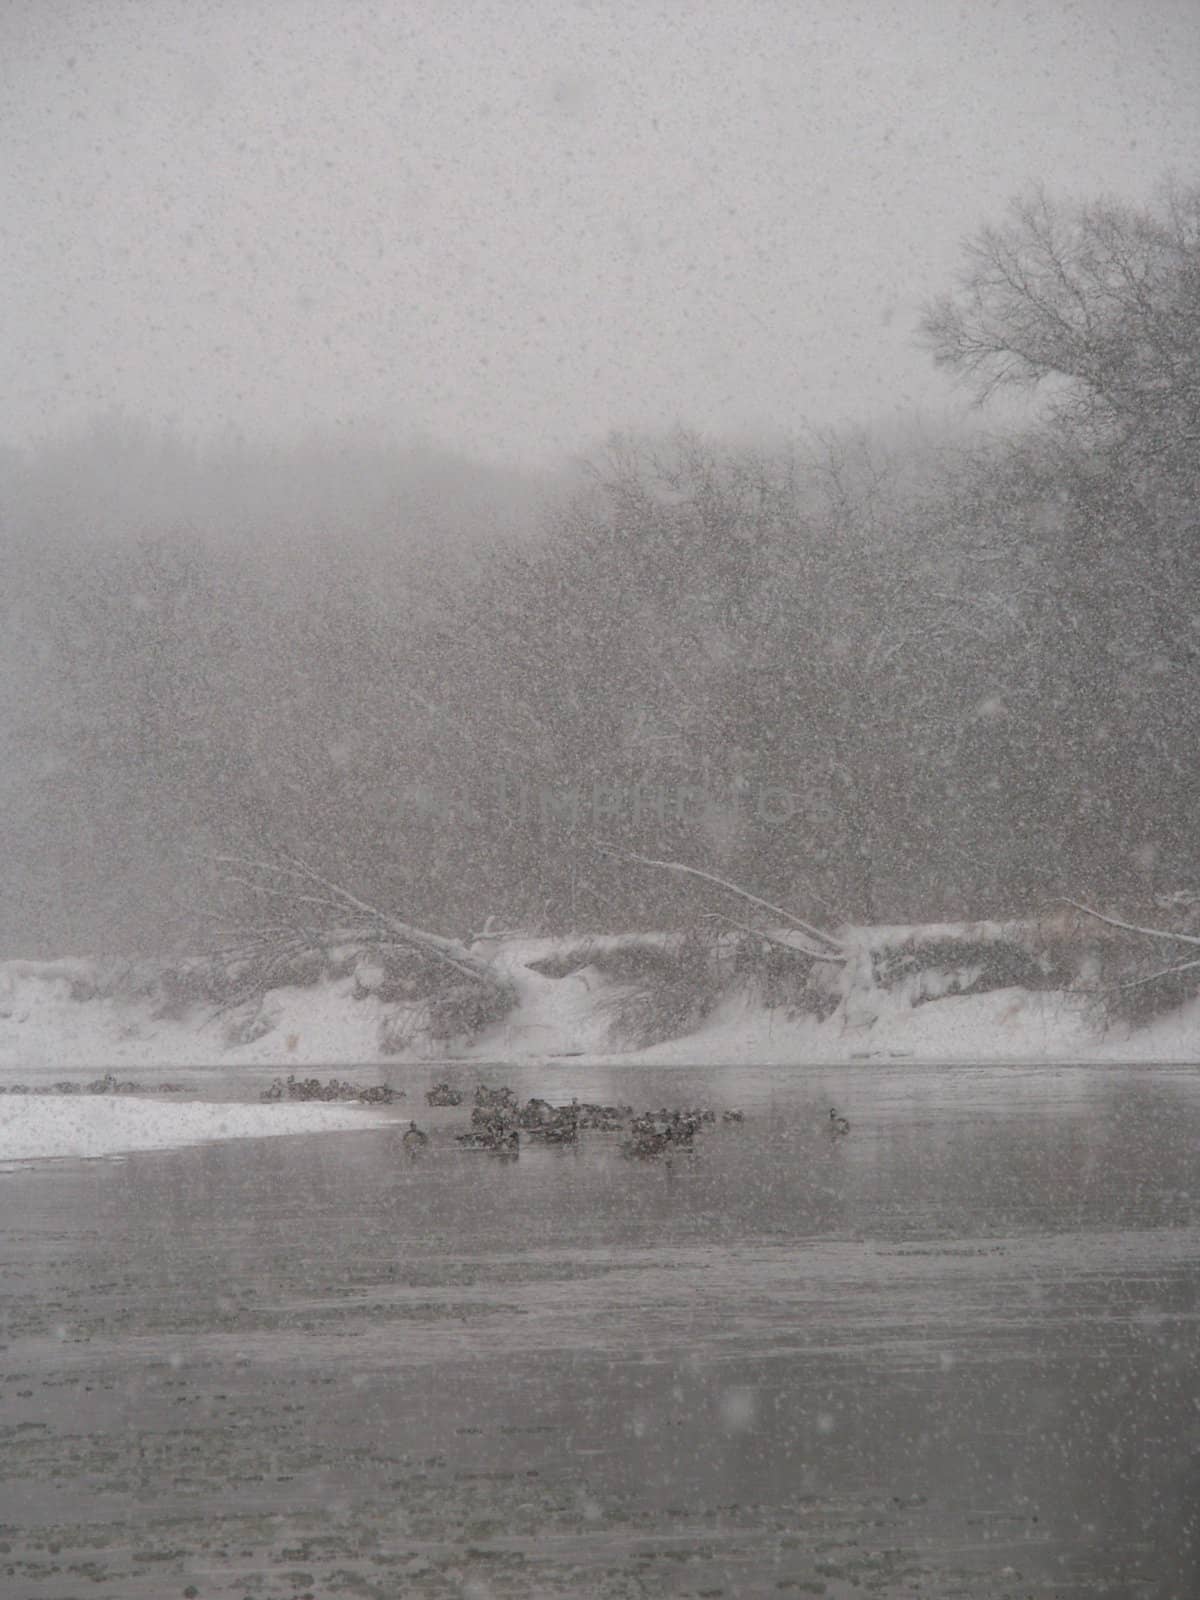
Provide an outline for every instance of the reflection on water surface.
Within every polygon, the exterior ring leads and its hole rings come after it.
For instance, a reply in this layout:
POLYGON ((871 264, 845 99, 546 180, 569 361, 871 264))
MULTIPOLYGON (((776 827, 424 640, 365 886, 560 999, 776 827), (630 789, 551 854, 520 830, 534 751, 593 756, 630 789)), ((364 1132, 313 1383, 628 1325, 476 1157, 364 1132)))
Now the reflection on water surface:
MULTIPOLYGON (((3 1313, 0 1514, 14 1594, 72 1595, 89 1560, 99 1594, 294 1595, 287 1572, 308 1570, 317 1593, 1189 1595, 1200 1591, 1195 1522, 1200 1499, 1197 1339, 1200 1091, 1187 1069, 890 1069, 668 1071, 439 1068, 405 1077, 409 1100, 370 1133, 218 1145, 112 1163, 64 1164, 0 1177, 0 1309, 3 1313), (465 1087, 507 1081, 522 1095, 745 1108, 747 1122, 707 1129, 692 1156, 666 1164, 624 1160, 614 1137, 586 1133, 577 1149, 525 1149, 515 1163, 462 1152, 453 1141, 469 1110, 424 1110, 423 1089, 447 1075, 465 1087), (431 1147, 413 1160, 399 1144, 410 1114, 432 1132, 431 1147), (850 1138, 829 1137, 831 1103, 851 1116, 850 1138)), ((210 1075, 195 1079, 207 1095, 230 1090, 210 1075)))

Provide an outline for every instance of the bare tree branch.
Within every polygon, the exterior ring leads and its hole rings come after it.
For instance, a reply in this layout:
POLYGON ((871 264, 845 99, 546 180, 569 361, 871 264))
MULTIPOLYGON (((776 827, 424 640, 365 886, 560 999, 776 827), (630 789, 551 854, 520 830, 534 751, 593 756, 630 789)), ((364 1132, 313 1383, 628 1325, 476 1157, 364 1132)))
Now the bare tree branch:
POLYGON ((1083 914, 1100 922, 1121 930, 1146 937, 1163 939, 1200 947, 1200 937, 1166 930, 1145 927, 1133 924, 1108 916, 1071 899, 1063 898, 1056 902, 1069 906, 1083 914))
POLYGON ((1166 977, 1170 977, 1183 972, 1200 968, 1200 957, 1121 983, 1117 987, 1122 990, 1129 990, 1145 986, 1166 977))
POLYGON ((801 955, 814 961, 840 965, 845 963, 847 957, 832 952, 811 949, 806 946, 794 944, 762 929, 740 921, 722 913, 712 912, 703 914, 706 919, 720 922, 743 931, 760 940, 775 947, 785 949, 794 954, 801 955))
POLYGON ((646 857, 596 839, 593 844, 601 853, 616 856, 635 863, 696 878, 710 883, 780 917, 836 954, 838 960, 848 960, 848 952, 843 942, 798 918, 795 914, 757 897, 739 886, 710 873, 681 863, 664 861, 646 857))
MULTIPOLYGON (((265 897, 292 903, 314 905, 342 914, 357 913, 397 945, 413 947, 452 966, 473 981, 494 985, 501 982, 491 965, 475 956, 460 942, 414 926, 365 901, 295 858, 284 856, 278 862, 263 861, 232 855, 219 855, 213 858, 218 865, 235 870, 226 873, 227 880, 265 897), (322 889, 325 894, 307 894, 274 881, 283 878, 322 889), (245 877, 249 872, 260 876, 245 877)), ((363 930, 352 927, 331 929, 343 943, 363 938, 363 930)))

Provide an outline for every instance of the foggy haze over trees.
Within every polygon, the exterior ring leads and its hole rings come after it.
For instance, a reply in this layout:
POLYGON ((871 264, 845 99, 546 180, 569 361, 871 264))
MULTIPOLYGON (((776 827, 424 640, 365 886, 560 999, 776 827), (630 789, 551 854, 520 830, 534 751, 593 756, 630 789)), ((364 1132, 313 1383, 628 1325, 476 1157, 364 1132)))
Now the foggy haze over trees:
POLYGON ((115 422, 2 458, 0 508, 4 533, 2 771, 5 854, 0 944, 11 955, 204 944, 214 851, 283 849, 410 921, 460 936, 496 922, 553 930, 679 925, 699 903, 691 887, 605 859, 596 838, 714 871, 822 923, 1018 913, 1055 896, 1145 895, 1194 884, 1200 588, 1196 477, 1200 431, 1200 189, 1176 184, 1145 209, 1029 194, 967 243, 960 279, 926 309, 922 336, 932 356, 982 399, 1005 387, 1036 390, 1032 420, 995 432, 838 430, 792 443, 729 441, 686 431, 618 434, 557 474, 475 463, 429 447, 329 436, 275 451, 203 446, 115 422))

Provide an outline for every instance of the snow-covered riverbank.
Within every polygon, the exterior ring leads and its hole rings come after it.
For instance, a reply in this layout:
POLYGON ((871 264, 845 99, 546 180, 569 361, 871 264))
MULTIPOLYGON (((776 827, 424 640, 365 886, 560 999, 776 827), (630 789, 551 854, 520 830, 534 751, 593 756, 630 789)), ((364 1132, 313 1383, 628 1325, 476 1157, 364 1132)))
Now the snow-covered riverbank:
POLYGON ((0 1168, 5 1162, 68 1157, 96 1158, 119 1153, 165 1149, 221 1140, 358 1130, 378 1126, 379 1117, 362 1106, 217 1104, 175 1101, 163 1102, 132 1096, 117 1098, 87 1094, 60 1096, 7 1094, 0 1098, 0 1168))
MULTIPOLYGON (((367 958, 354 970, 303 985, 280 986, 235 1007, 205 1002, 165 1005, 160 998, 113 979, 113 964, 83 961, 0 963, 0 1069, 71 1070, 101 1068, 163 1068, 205 1064, 304 1067, 442 1059, 531 1059, 561 1057, 659 1064, 839 1062, 870 1059, 1025 1061, 1098 1059, 1200 1061, 1200 1001, 1140 1028, 1102 1027, 1086 996, 1059 988, 994 983, 981 993, 978 966, 940 967, 927 959, 937 940, 963 942, 964 929, 858 930, 864 959, 838 975, 827 1014, 818 1016, 781 1003, 770 1007, 754 984, 729 986, 701 1022, 647 1048, 636 1049, 613 1028, 616 1012, 627 989, 594 960, 579 958, 579 940, 501 939, 480 950, 512 981, 519 1003, 507 1017, 470 1039, 432 1042, 416 1028, 403 1048, 395 1048, 397 1007, 378 993, 367 958), (888 983, 877 982, 879 950, 910 952, 918 942, 925 964, 888 983), (571 969, 551 976, 543 968, 559 963, 571 969)), ((1000 937, 992 924, 969 929, 977 950, 981 938, 1000 937)), ((584 955, 616 947, 618 939, 592 939, 584 955)))

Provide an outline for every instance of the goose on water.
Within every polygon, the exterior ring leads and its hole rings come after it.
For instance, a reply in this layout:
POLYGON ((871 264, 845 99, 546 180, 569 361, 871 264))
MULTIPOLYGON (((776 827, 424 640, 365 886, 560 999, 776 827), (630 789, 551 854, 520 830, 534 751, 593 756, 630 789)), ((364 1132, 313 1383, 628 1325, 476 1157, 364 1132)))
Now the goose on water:
POLYGON ((477 1128, 470 1132, 457 1135, 455 1140, 462 1149, 506 1156, 517 1156, 520 1152, 520 1133, 515 1127, 508 1128, 494 1126, 485 1128, 477 1128))

